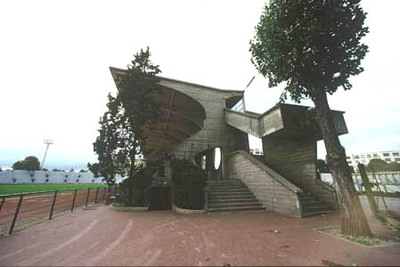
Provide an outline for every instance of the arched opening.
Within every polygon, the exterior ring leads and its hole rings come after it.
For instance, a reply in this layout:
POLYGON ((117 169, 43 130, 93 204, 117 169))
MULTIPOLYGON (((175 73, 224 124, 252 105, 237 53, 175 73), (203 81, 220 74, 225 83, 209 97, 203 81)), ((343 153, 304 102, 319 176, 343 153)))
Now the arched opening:
POLYGON ((202 169, 207 172, 208 179, 213 180, 218 180, 222 179, 223 159, 223 151, 221 147, 214 147, 205 150, 199 153, 195 156, 195 161, 197 165, 201 167, 201 169, 202 169))
POLYGON ((221 152, 221 151, 220 147, 216 147, 215 149, 214 147, 214 166, 215 170, 218 170, 220 168, 221 164, 222 157, 221 152))

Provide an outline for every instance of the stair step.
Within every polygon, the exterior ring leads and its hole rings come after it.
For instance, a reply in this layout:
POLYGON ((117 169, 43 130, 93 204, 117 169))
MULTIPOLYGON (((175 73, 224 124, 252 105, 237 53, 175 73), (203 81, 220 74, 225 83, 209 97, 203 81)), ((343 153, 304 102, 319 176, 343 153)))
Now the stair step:
POLYGON ((247 199, 257 199, 254 196, 249 194, 249 195, 240 196, 234 195, 229 195, 214 197, 209 197, 209 203, 213 202, 214 201, 220 202, 227 201, 243 201, 247 199))
POLYGON ((231 185, 215 186, 209 186, 208 184, 207 188, 210 190, 221 189, 231 189, 246 188, 242 185, 231 185))
POLYGON ((254 203, 252 202, 258 203, 258 200, 254 197, 250 197, 246 198, 236 198, 218 199, 214 199, 210 200, 209 204, 214 203, 212 204, 225 203, 236 203, 241 202, 254 203))
POLYGON ((254 195, 250 193, 246 193, 248 194, 228 194, 222 195, 210 196, 207 198, 211 201, 218 200, 223 200, 240 199, 245 199, 254 198, 254 195))
POLYGON ((253 194, 246 186, 246 185, 239 180, 222 180, 218 181, 209 181, 207 185, 208 191, 208 213, 220 213, 229 212, 254 211, 265 210, 265 207, 255 198, 253 194))
POLYGON ((229 180, 209 180, 208 182, 209 184, 224 183, 242 183, 242 181, 238 179, 233 179, 229 180))
POLYGON ((215 204, 216 203, 209 204, 209 209, 223 208, 240 207, 262 207, 262 204, 258 202, 243 202, 241 203, 233 203, 215 204))
POLYGON ((309 212, 314 211, 328 211, 333 210, 330 206, 324 205, 326 206, 309 206, 303 207, 304 211, 311 211, 309 212))
POLYGON ((324 202, 318 201, 309 201, 307 202, 300 202, 301 205, 305 207, 310 206, 330 206, 330 205, 324 202))
POLYGON ((309 217, 318 215, 327 214, 334 213, 337 211, 333 210, 328 210, 330 211, 321 211, 307 212, 303 212, 303 215, 301 216, 305 217, 309 217))
POLYGON ((306 203, 302 203, 301 202, 302 206, 307 207, 316 207, 325 206, 330 207, 327 203, 321 202, 310 202, 306 203))
POLYGON ((240 191, 222 191, 212 192, 208 192, 208 195, 212 196, 225 195, 237 195, 254 194, 252 193, 248 190, 242 190, 240 191))
POLYGON ((220 213, 235 212, 239 212, 256 211, 261 211, 265 210, 265 207, 261 206, 262 207, 238 207, 224 208, 220 208, 208 209, 208 212, 211 213, 220 213))
POLYGON ((234 193, 238 192, 239 193, 244 192, 248 192, 250 191, 246 188, 236 188, 234 189, 219 189, 211 190, 208 192, 212 194, 219 193, 234 193))

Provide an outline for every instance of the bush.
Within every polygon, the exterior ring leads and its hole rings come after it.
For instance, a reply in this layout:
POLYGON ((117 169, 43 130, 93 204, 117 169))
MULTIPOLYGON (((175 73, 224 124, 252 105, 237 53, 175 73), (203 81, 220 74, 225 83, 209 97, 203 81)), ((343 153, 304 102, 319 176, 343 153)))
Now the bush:
POLYGON ((121 205, 126 206, 142 206, 146 205, 146 194, 145 190, 149 187, 151 183, 151 179, 153 175, 156 171, 156 167, 149 165, 146 166, 140 165, 133 176, 126 179, 121 183, 120 188, 120 195, 116 201, 121 205))
POLYGON ((175 186, 175 205, 180 208, 191 209, 203 209, 204 205, 204 188, 207 182, 207 177, 205 172, 198 166, 187 160, 174 160, 172 166, 172 179, 175 186))

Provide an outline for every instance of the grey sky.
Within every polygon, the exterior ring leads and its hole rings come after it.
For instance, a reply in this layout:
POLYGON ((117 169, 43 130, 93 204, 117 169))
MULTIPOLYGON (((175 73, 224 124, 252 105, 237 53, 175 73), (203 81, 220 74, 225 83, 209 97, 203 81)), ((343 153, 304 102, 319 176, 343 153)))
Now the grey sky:
MULTIPOLYGON (((98 121, 104 111, 108 93, 116 91, 108 66, 124 68, 141 48, 151 47, 153 63, 159 64, 163 76, 224 89, 243 89, 254 75, 256 79, 246 91, 246 107, 260 113, 271 107, 279 98, 280 88, 268 88, 266 80, 260 76, 250 62, 249 41, 254 35, 254 28, 259 20, 265 1, 254 0, 250 1, 147 1, 0 1, 1 40, 0 45, 0 87, 1 93, 0 116, 0 160, 19 160, 29 155, 36 155, 41 160, 45 148, 43 138, 52 138, 56 142, 49 150, 48 161, 63 160, 71 162, 94 162, 96 158, 92 151, 92 143, 97 135, 98 121)), ((399 37, 395 33, 399 24, 397 12, 400 8, 400 0, 364 0, 362 5, 368 13, 367 24, 372 32, 364 39, 371 49, 363 63, 366 72, 352 79, 353 89, 347 92, 340 91, 330 98, 331 108, 346 111, 345 117, 350 133, 341 139, 348 152, 400 149, 400 116, 399 93, 397 79, 400 73, 399 37)), ((310 105, 307 101, 301 104, 310 105)))

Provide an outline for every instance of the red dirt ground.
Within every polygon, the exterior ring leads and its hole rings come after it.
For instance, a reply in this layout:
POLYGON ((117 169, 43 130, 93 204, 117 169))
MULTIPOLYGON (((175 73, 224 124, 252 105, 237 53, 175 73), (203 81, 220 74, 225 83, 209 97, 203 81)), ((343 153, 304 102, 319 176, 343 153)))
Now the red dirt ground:
POLYGON ((181 214, 170 212, 118 212, 111 210, 111 206, 94 206, 87 209, 80 209, 73 213, 58 216, 53 220, 38 224, 9 236, 0 238, 0 265, 38 266, 49 265, 90 266, 97 265, 106 266, 139 265, 143 266, 158 265, 183 265, 195 266, 210 265, 214 266, 233 265, 322 265, 324 260, 346 265, 400 265, 400 244, 383 247, 367 247, 323 234, 313 229, 339 225, 339 218, 337 214, 300 219, 267 212, 215 214, 181 214), (279 229, 279 233, 272 233, 274 229, 279 229))
MULTIPOLYGON (((31 224, 44 218, 48 219, 54 194, 48 194, 46 195, 34 195, 24 196, 22 204, 17 219, 16 224, 14 229, 22 229, 31 224)), ((14 197, 10 198, 6 198, 4 203, 0 212, 0 234, 8 233, 9 228, 13 219, 19 199, 19 197, 14 197)), ((53 216, 65 211, 70 211, 74 192, 59 192, 57 196, 53 212, 53 216)), ((85 205, 87 194, 87 190, 78 190, 77 193, 74 207, 80 207, 85 205)), ((95 200, 96 190, 90 190, 88 203, 94 203, 95 200)), ((103 200, 104 197, 103 190, 99 190, 98 197, 98 201, 103 200)))

